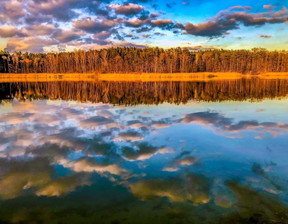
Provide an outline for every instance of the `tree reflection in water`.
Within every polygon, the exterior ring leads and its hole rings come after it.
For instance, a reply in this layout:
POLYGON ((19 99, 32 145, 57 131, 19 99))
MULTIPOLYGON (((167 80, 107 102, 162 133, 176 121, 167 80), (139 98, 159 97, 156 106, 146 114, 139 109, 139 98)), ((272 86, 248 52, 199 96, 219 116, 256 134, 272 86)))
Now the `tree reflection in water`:
POLYGON ((185 103, 190 100, 210 101, 214 102, 225 101, 261 100, 270 98, 285 97, 288 92, 288 80, 284 79, 265 80, 255 78, 251 79, 228 80, 220 81, 198 82, 132 82, 112 82, 102 81, 88 82, 76 81, 34 82, 24 82, 2 83, 0 85, 1 99, 10 99, 17 98, 18 100, 47 99, 76 100, 80 102, 98 102, 122 105, 153 104, 159 104, 166 102, 176 104, 185 103))
POLYGON ((105 223, 110 224, 127 223, 197 223, 226 224, 236 223, 283 224, 288 222, 287 195, 287 151, 288 121, 286 109, 287 98, 280 102, 276 99, 286 97, 288 90, 288 80, 241 79, 230 81, 193 82, 69 82, 65 81, 49 82, 17 82, 0 84, 1 97, 0 114, 0 223, 72 223, 105 223), (145 106, 121 106, 138 104, 160 104, 145 106), (259 103, 241 102, 227 102, 232 101, 264 101, 259 103), (203 101, 224 102, 218 103, 201 103, 203 101), (190 100, 201 101, 196 104, 190 100), (171 105, 164 102, 181 105, 171 105))

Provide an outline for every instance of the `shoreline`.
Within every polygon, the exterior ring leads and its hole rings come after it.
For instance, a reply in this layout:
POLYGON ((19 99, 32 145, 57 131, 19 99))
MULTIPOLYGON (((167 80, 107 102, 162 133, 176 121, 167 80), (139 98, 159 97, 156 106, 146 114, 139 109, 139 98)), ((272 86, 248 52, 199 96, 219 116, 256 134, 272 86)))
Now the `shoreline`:
POLYGON ((257 78, 264 79, 288 79, 288 72, 280 72, 278 73, 274 72, 261 73, 257 75, 244 74, 231 72, 204 72, 202 73, 99 73, 101 74, 93 73, 64 73, 60 74, 54 73, 0 73, 0 83, 9 82, 40 82, 63 81, 87 81, 91 82, 100 81, 139 82, 174 81, 211 81, 232 80, 257 78))

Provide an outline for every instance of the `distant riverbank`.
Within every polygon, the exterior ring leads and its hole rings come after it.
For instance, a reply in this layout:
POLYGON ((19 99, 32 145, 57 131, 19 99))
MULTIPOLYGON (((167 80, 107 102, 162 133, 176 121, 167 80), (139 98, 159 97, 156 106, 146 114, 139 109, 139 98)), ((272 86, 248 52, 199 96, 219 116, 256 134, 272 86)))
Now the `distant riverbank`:
POLYGON ((208 81, 231 80, 235 80, 243 78, 250 79, 250 78, 271 79, 288 79, 288 73, 263 73, 256 75, 244 75, 240 73, 220 72, 218 73, 204 72, 202 73, 106 73, 102 74, 90 73, 67 73, 63 74, 45 73, 30 73, 26 74, 0 73, 0 82, 39 82, 62 81, 130 81, 135 82, 168 81, 208 81))

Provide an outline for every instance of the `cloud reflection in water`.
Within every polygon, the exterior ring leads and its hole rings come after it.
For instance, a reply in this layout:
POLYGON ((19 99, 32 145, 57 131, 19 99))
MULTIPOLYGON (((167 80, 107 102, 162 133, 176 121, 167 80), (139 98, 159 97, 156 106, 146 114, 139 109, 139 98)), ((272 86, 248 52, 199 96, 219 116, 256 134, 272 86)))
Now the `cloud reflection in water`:
MULTIPOLYGON (((9 200, 19 200, 23 197, 65 198, 84 197, 83 189, 97 196, 97 187, 104 186, 108 189, 121 189, 123 196, 130 198, 123 203, 131 209, 131 218, 140 205, 137 201, 145 202, 147 206, 157 202, 177 208, 179 203, 186 208, 200 209, 204 206, 212 207, 211 217, 221 210, 236 208, 240 211, 238 219, 242 214, 243 208, 247 206, 246 193, 257 192, 255 199, 261 203, 267 201, 266 196, 273 197, 277 205, 274 210, 269 204, 262 204, 258 210, 264 218, 275 217, 274 213, 276 208, 283 212, 286 208, 282 203, 287 203, 287 188, 285 184, 288 168, 284 159, 287 154, 282 146, 286 144, 288 121, 285 117, 285 109, 267 112, 267 102, 256 104, 255 112, 260 105, 262 111, 268 115, 249 114, 245 109, 247 102, 242 102, 235 113, 232 103, 223 103, 220 110, 214 103, 177 106, 170 105, 126 107, 97 104, 56 101, 43 101, 21 102, 14 101, 10 103, 2 103, 0 113, 0 153, 1 159, 0 168, 0 197, 6 204, 9 200), (271 118, 278 115, 278 120, 271 118), (256 137, 262 135, 262 140, 256 137), (272 150, 267 150, 268 145, 272 150), (267 210, 271 213, 264 214, 267 210)), ((249 204, 251 208, 251 216, 255 204, 249 204)), ((103 198, 110 192, 104 192, 103 198)), ((283 220, 287 220, 284 213, 283 220)))

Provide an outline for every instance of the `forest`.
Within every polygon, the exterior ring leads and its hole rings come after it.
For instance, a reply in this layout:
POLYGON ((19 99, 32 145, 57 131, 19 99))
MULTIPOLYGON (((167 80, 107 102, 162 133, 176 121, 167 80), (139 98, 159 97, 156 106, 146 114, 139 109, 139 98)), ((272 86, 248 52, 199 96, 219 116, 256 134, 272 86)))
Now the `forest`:
POLYGON ((256 74, 268 72, 288 72, 288 51, 270 51, 261 48, 257 48, 250 50, 215 50, 197 51, 186 48, 173 48, 169 49, 153 48, 138 48, 128 47, 122 48, 112 48, 97 50, 91 50, 87 51, 79 50, 72 52, 44 53, 0 52, 0 73, 185 73, 208 72, 236 72, 244 74, 256 74))
POLYGON ((91 82, 75 81, 71 82, 67 81, 49 82, 24 82, 0 83, 0 101, 10 101, 16 98, 18 101, 33 100, 41 100, 45 99, 56 100, 71 100, 80 102, 107 103, 116 105, 161 104, 165 102, 176 104, 186 103, 191 100, 198 101, 212 102, 229 101, 243 101, 247 100, 256 101, 267 99, 279 98, 286 97, 288 93, 288 80, 284 79, 267 80, 263 80, 256 78, 248 79, 235 80, 203 82, 113 82, 99 81, 91 82))

